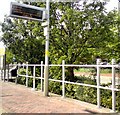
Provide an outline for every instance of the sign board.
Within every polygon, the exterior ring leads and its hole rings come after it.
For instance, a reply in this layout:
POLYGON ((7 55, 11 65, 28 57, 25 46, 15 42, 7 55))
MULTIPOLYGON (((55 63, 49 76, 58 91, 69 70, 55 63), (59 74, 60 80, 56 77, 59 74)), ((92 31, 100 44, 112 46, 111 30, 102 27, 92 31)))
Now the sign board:
POLYGON ((12 17, 26 19, 40 21, 44 21, 42 20, 46 19, 46 9, 44 8, 42 8, 30 5, 22 4, 14 2, 11 2, 10 9, 10 16, 12 17))
POLYGON ((1 56, 5 55, 5 48, 0 48, 0 56, 1 56))

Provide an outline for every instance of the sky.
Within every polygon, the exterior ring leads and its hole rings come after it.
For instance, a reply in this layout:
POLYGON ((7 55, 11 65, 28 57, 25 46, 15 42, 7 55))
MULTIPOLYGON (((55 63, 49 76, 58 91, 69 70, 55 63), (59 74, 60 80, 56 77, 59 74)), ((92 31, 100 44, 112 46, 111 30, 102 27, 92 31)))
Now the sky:
MULTIPOLYGON (((2 2, 1 0, 0 7, 0 22, 3 22, 4 20, 4 15, 9 15, 10 7, 10 2, 14 2, 16 0, 3 0, 2 2)), ((108 1, 109 1, 107 6, 106 7, 108 11, 112 10, 116 7, 117 9, 118 5, 118 0, 107 0, 108 1)), ((3 43, 1 41, 0 43, 0 47, 3 47, 3 43)), ((104 0, 102 0, 104 1, 106 1, 104 0)), ((90 0, 90 1, 91 1, 92 0, 90 0)), ((1 31, 1 30, 0 29, 0 31, 1 31)))

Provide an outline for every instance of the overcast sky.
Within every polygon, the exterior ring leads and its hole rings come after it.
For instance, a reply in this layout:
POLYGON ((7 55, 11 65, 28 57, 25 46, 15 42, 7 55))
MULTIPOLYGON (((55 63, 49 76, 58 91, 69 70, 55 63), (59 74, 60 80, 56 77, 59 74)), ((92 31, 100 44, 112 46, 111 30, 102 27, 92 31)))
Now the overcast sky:
MULTIPOLYGON (((2 0, 0 4, 0 22, 3 22, 4 18, 4 15, 9 15, 10 6, 10 2, 12 1, 12 2, 16 0, 3 0, 2 0)), ((118 5, 118 0, 109 0, 108 4, 106 7, 108 11, 112 10, 116 7, 117 9, 118 5)), ((3 43, 0 43, 0 47, 4 46, 3 45, 3 43)), ((105 1, 106 0, 104 0, 104 1, 105 1)), ((108 0, 107 0, 107 1, 108 1, 108 0)))

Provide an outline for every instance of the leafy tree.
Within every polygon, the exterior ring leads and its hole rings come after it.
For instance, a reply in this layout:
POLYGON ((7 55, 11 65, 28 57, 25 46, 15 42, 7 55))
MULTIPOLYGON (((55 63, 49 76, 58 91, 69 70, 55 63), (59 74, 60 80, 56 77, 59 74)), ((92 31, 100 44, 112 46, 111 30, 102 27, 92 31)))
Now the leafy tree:
POLYGON ((13 19, 13 20, 6 17, 4 21, 1 25, 2 25, 2 32, 4 33, 2 37, 2 40, 8 49, 14 54, 17 61, 20 62, 24 62, 28 61, 30 63, 40 63, 41 60, 44 60, 44 38, 41 26, 40 27, 41 23, 32 21, 27 21, 20 19, 13 19))
MULTIPOLYGON (((110 53, 107 55, 109 48, 110 48, 108 44, 110 44, 114 42, 112 41, 116 42, 115 37, 114 31, 110 30, 113 29, 115 23, 113 19, 114 13, 107 13, 105 9, 105 3, 103 2, 98 2, 96 1, 89 4, 86 3, 88 2, 83 2, 83 7, 79 7, 79 3, 60 3, 52 4, 51 7, 51 13, 52 11, 51 20, 51 25, 50 46, 50 60, 52 64, 56 63, 60 64, 64 59, 68 64, 86 64, 94 63, 96 58, 99 57, 104 59, 109 57, 107 56, 111 54, 110 53)), ((69 80, 74 81, 74 68, 70 67, 66 69, 66 79, 69 80)), ((62 75, 57 75, 60 76, 62 75)))
POLYGON ((12 63, 13 63, 13 59, 14 57, 13 53, 9 50, 7 48, 6 53, 6 62, 7 64, 12 63))
MULTIPOLYGON (((87 2, 83 2, 83 6, 81 6, 78 1, 78 3, 51 3, 50 6, 50 59, 50 63, 55 64, 53 63, 57 63, 59 64, 64 60, 69 64, 88 64, 95 63, 96 56, 104 59, 106 58, 110 58, 110 57, 113 52, 112 48, 113 49, 115 46, 116 52, 114 56, 118 57, 117 56, 119 52, 118 50, 119 46, 116 43, 117 40, 116 35, 118 33, 114 33, 113 29, 115 28, 116 30, 116 22, 118 22, 114 19, 115 13, 116 12, 108 13, 105 10, 105 3, 103 2, 99 2, 95 1, 89 4, 87 2)), ((2 24, 2 30, 4 34, 3 35, 2 40, 12 53, 15 54, 17 61, 29 61, 29 63, 40 63, 40 60, 44 60, 44 46, 45 42, 43 34, 43 29, 40 22, 28 21, 23 20, 19 19, 14 19, 12 20, 8 18, 5 18, 5 20, 2 24)), ((74 79, 74 68, 70 67, 72 68, 66 68, 66 79, 69 80, 73 81, 74 79)), ((59 73, 59 68, 55 68, 58 70, 53 69, 51 71, 50 69, 51 75, 49 76, 56 77, 53 72, 56 71, 59 73)), ((33 5, 41 6, 45 6, 45 4, 39 3, 30 3, 33 5)), ((58 74, 59 77, 62 74, 58 74)))

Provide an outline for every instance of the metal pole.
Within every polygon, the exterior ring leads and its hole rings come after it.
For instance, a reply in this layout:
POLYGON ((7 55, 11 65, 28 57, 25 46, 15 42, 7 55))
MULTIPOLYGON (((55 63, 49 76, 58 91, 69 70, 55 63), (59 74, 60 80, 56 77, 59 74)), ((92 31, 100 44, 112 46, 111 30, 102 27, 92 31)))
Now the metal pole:
POLYGON ((100 107, 101 102, 100 95, 100 90, 99 85, 100 87, 100 66, 99 68, 100 62, 102 60, 98 59, 97 60, 97 105, 99 109, 100 107))
POLYGON ((8 66, 8 77, 7 82, 9 82, 9 63, 8 66))
POLYGON ((62 64, 62 95, 64 99, 65 97, 65 61, 63 59, 62 64))
POLYGON ((116 100, 116 95, 114 90, 115 86, 115 67, 113 66, 116 62, 115 63, 115 59, 112 59, 112 112, 115 112, 116 100))
POLYGON ((18 76, 19 73, 19 68, 20 64, 15 65, 17 66, 17 74, 15 82, 17 85, 18 79, 19 74, 18 76))
POLYGON ((34 64, 33 73, 33 86, 32 90, 35 90, 35 72, 36 66, 34 64))
POLYGON ((4 81, 5 83, 6 73, 6 55, 5 53, 4 57, 3 61, 4 60, 3 64, 4 63, 3 67, 4 65, 4 81))
POLYGON ((28 61, 26 64, 26 87, 28 87, 28 61))
POLYGON ((43 93, 43 61, 41 61, 41 90, 43 93))
POLYGON ((1 54, 0 59, 0 67, 1 71, 0 69, 1 73, 1 80, 3 80, 3 66, 2 59, 3 61, 3 56, 1 54))
POLYGON ((49 70, 49 14, 50 4, 50 0, 46 0, 46 4, 47 16, 47 33, 46 38, 45 51, 45 63, 44 76, 44 96, 48 96, 48 80, 49 72, 48 74, 49 70))

